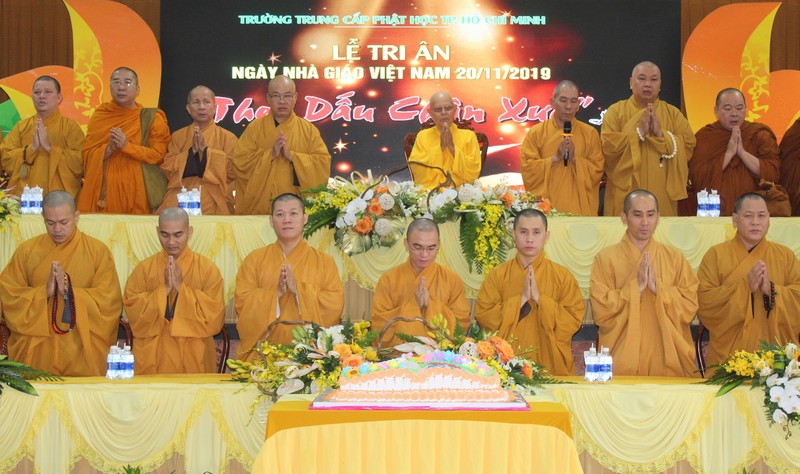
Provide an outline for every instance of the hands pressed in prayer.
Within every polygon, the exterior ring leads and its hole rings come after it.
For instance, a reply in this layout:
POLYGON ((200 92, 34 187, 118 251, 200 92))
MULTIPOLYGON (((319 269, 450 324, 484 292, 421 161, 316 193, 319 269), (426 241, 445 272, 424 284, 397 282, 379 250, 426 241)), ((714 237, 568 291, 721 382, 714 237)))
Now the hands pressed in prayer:
POLYGON ((450 123, 447 121, 443 121, 440 130, 440 144, 442 151, 449 150, 451 154, 455 155, 455 150, 453 138, 452 133, 450 129, 450 123))
POLYGON ((37 151, 39 147, 50 153, 51 149, 51 145, 48 138, 46 127, 41 119, 37 117, 33 139, 33 144, 31 150, 33 152, 37 151))
POLYGON ((771 295, 770 280, 767 267, 764 261, 759 260, 753 267, 748 274, 748 280, 751 293, 754 293, 759 290, 762 294, 771 295))
POLYGON ((637 274, 637 278, 640 294, 646 288, 650 289, 654 294, 657 293, 655 270, 649 252, 645 252, 637 274))
POLYGON ((281 267, 281 273, 279 277, 278 288, 278 298, 282 297, 287 291, 291 293, 297 294, 297 284, 295 279, 290 264, 283 264, 281 267))
POLYGON ((420 310, 424 311, 429 304, 430 300, 430 294, 428 289, 426 285, 426 281, 425 277, 421 277, 420 281, 417 287, 415 295, 417 303, 420 309, 420 310))
POLYGON ((57 291, 60 296, 63 296, 64 290, 65 273, 59 261, 52 261, 50 276, 46 285, 46 289, 47 297, 50 298, 54 296, 57 291))
POLYGON ((272 155, 272 159, 276 159, 282 157, 286 159, 291 162, 293 161, 286 137, 283 132, 279 132, 278 136, 273 146, 272 155))
POLYGON ((520 305, 522 306, 526 303, 532 300, 538 305, 539 301, 539 294, 538 285, 536 281, 534 272, 532 267, 529 266, 526 273, 522 296, 520 305))
POLYGON ((174 257, 170 256, 169 255, 167 265, 165 271, 165 277, 167 290, 167 294, 173 291, 178 291, 182 283, 182 272, 180 268, 175 261, 174 257))
POLYGON ((192 150, 193 154, 199 154, 204 151, 206 147, 203 134, 199 126, 195 126, 194 129, 192 145, 192 150))

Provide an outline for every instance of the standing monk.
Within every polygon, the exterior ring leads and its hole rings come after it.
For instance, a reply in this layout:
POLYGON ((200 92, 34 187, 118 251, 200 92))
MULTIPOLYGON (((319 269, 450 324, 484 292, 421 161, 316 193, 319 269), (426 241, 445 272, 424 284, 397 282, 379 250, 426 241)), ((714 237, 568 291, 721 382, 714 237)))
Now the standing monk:
POLYGON ((237 142, 237 136, 215 124, 215 93, 207 87, 198 85, 189 92, 186 109, 193 120, 192 124, 173 133, 161 169, 168 180, 167 191, 159 211, 178 206, 178 195, 183 189, 201 188, 201 210, 203 215, 228 215, 233 213, 233 189, 234 175, 232 154, 237 142))
POLYGON ((163 161, 170 135, 165 114, 159 109, 145 109, 135 100, 139 92, 138 76, 133 70, 121 66, 112 73, 110 85, 113 100, 102 104, 96 109, 90 120, 83 152, 85 182, 78 201, 78 207, 81 212, 101 212, 125 214, 149 214, 162 202, 149 202, 142 169, 145 164, 156 165, 163 161), (143 124, 147 133, 143 135, 143 124))
POLYGON ((632 96, 628 99, 613 104, 604 116, 601 131, 601 140, 605 161, 605 171, 608 177, 605 193, 604 216, 614 216, 622 214, 624 197, 637 188, 646 189, 654 194, 663 208, 662 214, 666 216, 677 216, 677 201, 687 197, 688 162, 691 158, 695 142, 695 137, 686 119, 677 108, 659 100, 658 96, 661 85, 661 72, 657 65, 650 62, 642 62, 634 68, 630 82, 632 96))
MULTIPOLYGON (((433 316, 442 315, 447 323, 447 329, 451 335, 457 325, 466 331, 470 323, 470 308, 464 292, 464 283, 455 272, 438 264, 435 260, 438 253, 440 238, 438 225, 427 217, 414 220, 408 227, 404 243, 409 255, 408 261, 388 271, 381 276, 376 286, 372 307, 372 327, 377 330, 382 329, 389 320, 398 316, 408 318, 421 317, 429 322, 433 322, 433 316)), ((392 330, 384 335, 383 347, 399 344, 399 339, 393 337, 397 332, 412 335, 425 335, 428 331, 426 327, 419 323, 398 322, 392 325, 392 330)))
POLYGON ((60 83, 54 78, 49 76, 42 76, 34 80, 32 98, 37 114, 18 122, 0 145, 0 157, 2 157, 2 167, 10 176, 9 186, 13 187, 12 194, 19 196, 26 185, 31 187, 39 186, 45 195, 52 190, 64 190, 75 198, 80 190, 83 167, 81 152, 84 141, 84 135, 78 123, 61 115, 59 109, 62 99, 60 83))
POLYGON ((580 106, 578 88, 572 81, 560 81, 555 88, 550 102, 554 112, 548 121, 536 125, 530 129, 522 145, 520 160, 520 166, 526 190, 539 196, 550 199, 553 206, 557 211, 587 216, 596 216, 599 208, 599 188, 603 173, 604 158, 601 147, 599 135, 593 127, 574 118, 580 106), (571 124, 571 135, 564 135, 566 121, 571 124))
POLYGON ((285 76, 277 76, 268 84, 268 103, 271 109, 267 116, 256 119, 247 126, 234 151, 233 159, 236 176, 236 214, 270 214, 272 200, 285 193, 298 194, 302 191, 327 183, 330 176, 331 156, 316 127, 306 120, 295 115, 294 109, 297 99, 297 94, 294 81, 285 76))
POLYGON ((584 302, 574 276, 564 267, 551 261, 544 256, 544 246, 549 237, 546 216, 537 209, 522 210, 514 219, 514 236, 517 252, 516 257, 496 267, 486 276, 478 294, 476 310, 476 321, 484 328, 490 331, 498 331, 499 336, 507 339, 514 338, 522 349, 534 351, 524 356, 538 361, 553 375, 575 375, 575 370, 571 347, 572 336, 580 329, 584 313, 584 302))
POLYGON ((595 323, 599 326, 600 343, 609 347, 614 357, 614 373, 621 375, 642 375, 696 377, 695 356, 690 326, 697 313, 697 292, 698 280, 686 259, 679 251, 655 241, 653 237, 659 218, 658 201, 652 193, 637 189, 625 198, 622 219, 628 230, 620 243, 602 250, 595 257, 590 280, 590 296, 595 323))
POLYGON ((479 177, 482 165, 482 158, 476 134, 472 130, 460 129, 454 123, 456 106, 451 95, 445 92, 437 92, 429 99, 428 110, 435 126, 421 131, 417 135, 413 148, 408 160, 415 183, 427 189, 432 189, 446 182, 448 172, 452 179, 452 185, 456 187, 475 181, 479 177))
POLYGON ((124 304, 134 337, 133 348, 137 374, 216 372, 216 352, 212 336, 220 331, 224 322, 224 287, 221 275, 215 264, 207 258, 192 251, 187 245, 193 231, 187 212, 174 206, 161 212, 156 230, 163 250, 140 263, 127 280, 124 296, 124 304))
POLYGON ((787 130, 782 139, 780 145, 780 156, 781 162, 780 179, 781 183, 787 191, 790 198, 793 216, 800 216, 800 118, 787 130))
POLYGON ((780 169, 779 149, 777 139, 771 129, 765 125, 744 120, 747 112, 744 96, 738 89, 728 88, 718 92, 714 111, 718 122, 707 125, 696 133, 696 146, 690 165, 690 170, 695 190, 718 190, 720 197, 720 216, 726 216, 732 213, 735 201, 740 195, 757 190, 760 179, 774 182, 778 181, 780 169))
POLYGON ((106 356, 110 346, 116 343, 118 323, 122 307, 119 282, 111 252, 103 243, 82 233, 77 227, 79 217, 73 197, 65 191, 52 191, 43 198, 43 215, 47 233, 25 241, 17 249, 0 277, 0 296, 6 321, 11 333, 8 346, 9 358, 58 375, 75 376, 103 375, 106 370, 106 356))
MULTIPOLYGON (((244 260, 236 276, 235 305, 238 316, 237 328, 241 339, 237 359, 246 358, 249 350, 265 337, 267 328, 273 321, 307 320, 328 328, 339 323, 344 304, 344 289, 336 266, 332 257, 309 246, 302 238, 303 228, 308 219, 302 201, 297 195, 285 194, 276 198, 272 205, 271 224, 277 236, 277 242, 251 252, 244 260)), ((269 339, 272 343, 291 344, 293 326, 276 325, 269 339)))
POLYGON ((753 192, 740 197, 735 203, 732 219, 736 234, 731 240, 714 246, 705 255, 698 270, 699 286, 699 316, 710 332, 708 355, 708 364, 718 364, 724 362, 729 354, 737 350, 751 351, 760 348, 760 341, 786 343, 792 341, 797 342, 797 336, 800 331, 800 263, 790 248, 769 241, 765 238, 769 228, 769 213, 764 198, 753 192))

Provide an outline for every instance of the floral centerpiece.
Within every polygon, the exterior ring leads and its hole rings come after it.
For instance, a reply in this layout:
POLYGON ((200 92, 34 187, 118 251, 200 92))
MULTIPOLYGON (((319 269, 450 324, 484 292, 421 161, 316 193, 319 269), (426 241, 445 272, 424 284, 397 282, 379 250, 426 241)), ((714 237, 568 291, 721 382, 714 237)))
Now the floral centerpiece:
POLYGON ((9 189, 0 189, 0 230, 4 229, 6 224, 11 221, 12 218, 18 216, 20 213, 20 204, 19 197, 12 195, 8 193, 9 189))
POLYGON ((716 396, 722 396, 747 381, 751 382, 751 388, 758 388, 764 390, 764 401, 765 415, 770 425, 779 424, 786 433, 787 438, 791 436, 790 425, 797 425, 800 417, 800 352, 797 345, 790 343, 784 346, 763 342, 760 349, 752 352, 744 351, 736 351, 723 363, 717 366, 714 374, 703 383, 722 385, 716 396))
POLYGON ((450 337, 446 321, 442 315, 435 315, 431 323, 433 330, 427 332, 428 336, 413 336, 398 333, 397 337, 406 342, 395 347, 395 351, 424 355, 439 350, 451 350, 461 355, 474 357, 483 361, 497 372, 505 389, 518 391, 527 395, 534 395, 543 384, 564 383, 550 377, 545 368, 534 361, 521 357, 528 352, 515 353, 511 344, 506 340, 492 333, 488 333, 474 325, 467 334, 458 324, 450 337))
POLYGON ((336 388, 343 367, 356 367, 367 361, 378 361, 377 351, 371 345, 378 332, 369 330, 370 321, 361 321, 354 323, 347 321, 342 324, 327 329, 316 324, 296 327, 292 331, 293 345, 281 345, 263 341, 253 350, 258 356, 254 362, 228 359, 227 364, 232 371, 233 380, 256 384, 262 393, 275 399, 285 394, 296 393, 317 393, 326 388, 336 388))

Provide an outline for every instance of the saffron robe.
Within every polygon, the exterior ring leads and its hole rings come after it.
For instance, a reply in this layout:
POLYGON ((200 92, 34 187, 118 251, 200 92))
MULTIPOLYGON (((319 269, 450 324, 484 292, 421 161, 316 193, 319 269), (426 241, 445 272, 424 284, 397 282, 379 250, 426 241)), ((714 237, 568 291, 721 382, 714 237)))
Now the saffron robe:
POLYGON ((519 353, 518 346, 524 351, 533 351, 522 355, 539 362, 553 375, 576 375, 571 347, 573 335, 580 329, 584 313, 585 305, 575 278, 565 267, 551 261, 540 254, 531 263, 539 292, 539 303, 529 300, 531 311, 520 321, 521 298, 527 271, 516 258, 507 261, 491 270, 485 277, 478 294, 476 309, 476 319, 480 326, 489 331, 498 331, 498 335, 508 340, 514 338, 514 350, 519 353))
POLYGON ((599 327, 599 343, 609 348, 614 358, 614 373, 618 375, 698 377, 690 325, 697 312, 697 294, 698 280, 684 256, 679 251, 650 239, 643 252, 638 251, 626 233, 620 243, 602 250, 595 256, 590 279, 590 298, 594 321, 599 327), (649 252, 656 275, 656 295, 647 286, 640 295, 637 275, 645 251, 649 252))
POLYGON ((201 130, 206 147, 205 153, 206 165, 202 178, 195 176, 183 178, 186 165, 192 150, 195 124, 181 129, 172 134, 164 161, 160 167, 168 180, 167 191, 162 204, 157 211, 158 214, 167 207, 178 207, 178 195, 183 189, 201 188, 201 211, 203 215, 228 215, 233 214, 234 197, 233 190, 235 176, 232 155, 238 139, 234 134, 212 122, 201 130))
POLYGON ((761 177, 757 177, 747 168, 738 155, 734 156, 726 168, 722 169, 725 152, 732 132, 723 128, 718 121, 701 128, 696 135, 697 144, 690 165, 690 173, 695 190, 699 191, 705 188, 710 191, 715 188, 720 196, 720 214, 725 217, 732 214, 736 199, 743 194, 754 191, 758 188, 759 178, 774 182, 778 181, 780 169, 779 149, 776 137, 769 127, 759 123, 744 122, 741 127, 742 144, 745 150, 758 158, 760 166, 761 177))
POLYGON ((129 109, 123 108, 112 101, 102 104, 96 109, 90 120, 83 152, 85 181, 78 200, 78 209, 82 212, 103 212, 121 214, 151 214, 151 208, 148 201, 140 163, 160 164, 165 155, 170 137, 166 116, 163 111, 158 110, 153 119, 149 131, 147 148, 141 145, 142 134, 140 117, 142 106, 137 103, 135 108, 129 109), (116 151, 109 156, 105 171, 106 193, 106 208, 98 207, 103 179, 103 162, 112 127, 119 127, 124 133, 128 142, 124 148, 116 151))
MULTIPOLYGON (((68 376, 93 376, 104 375, 106 371, 106 357, 110 346, 116 344, 118 325, 122 308, 119 281, 111 253, 105 244, 81 232, 76 228, 71 238, 57 246, 48 234, 39 235, 22 243, 17 249, 0 277, 0 296, 6 321, 11 333, 8 346, 10 359, 15 360, 54 374, 68 376), (52 304, 48 304, 46 285, 51 273, 53 260, 59 261, 63 269, 70 277, 75 297, 75 329, 64 335, 58 335, 51 328, 51 316, 52 304)), ((61 321, 65 302, 58 292, 55 297, 59 299, 56 322, 63 331, 70 326, 61 321)))
POLYGON ((723 363, 728 355, 737 350, 751 351, 760 348, 760 341, 785 343, 796 340, 800 329, 800 263, 792 251, 783 245, 763 240, 749 253, 739 238, 735 238, 714 246, 707 251, 698 270, 699 284, 699 315, 703 324, 709 329, 710 334, 707 361, 708 365, 723 363), (765 262, 769 277, 774 284, 776 293, 775 306, 768 314, 764 307, 762 293, 758 289, 751 297, 748 274, 759 259, 765 262))
POLYGON ((686 119, 678 109, 660 100, 654 101, 653 106, 660 123, 663 137, 646 136, 644 141, 640 141, 637 132, 643 114, 647 111, 647 107, 642 107, 633 97, 611 105, 604 116, 601 131, 601 142, 605 160, 605 169, 608 179, 605 190, 604 216, 619 216, 622 212, 625 195, 636 189, 646 189, 658 198, 661 216, 677 216, 677 201, 687 197, 688 163, 695 145, 695 137, 686 119), (661 159, 662 155, 671 155, 675 150, 669 131, 673 133, 677 147, 677 152, 672 159, 661 159))
POLYGON ((165 271, 169 256, 163 250, 141 262, 134 270, 127 281, 124 294, 124 306, 134 337, 135 372, 139 374, 192 373, 216 372, 216 350, 212 338, 223 327, 225 302, 223 281, 219 270, 212 261, 186 247, 176 261, 182 273, 182 284, 178 290, 177 301, 173 302, 174 294, 170 296, 170 302, 175 305, 171 321, 165 318, 167 306, 167 291, 165 281, 165 271))
MULTIPOLYGON (((305 320, 327 327, 338 325, 344 305, 344 289, 336 266, 332 257, 309 246, 302 240, 286 257, 277 242, 251 252, 244 260, 237 274, 234 303, 238 316, 237 328, 240 338, 237 359, 251 359, 253 354, 247 354, 266 334, 269 324, 278 319, 282 321, 305 320), (281 267, 285 263, 290 265, 297 285, 297 295, 288 290, 278 301, 278 285, 281 267)), ((292 339, 291 332, 297 326, 276 324, 268 341, 280 344, 291 344, 292 339)))
POLYGON ((306 120, 292 113, 290 117, 276 126, 273 114, 271 113, 250 123, 241 136, 233 153, 233 162, 236 175, 236 215, 263 214, 270 214, 273 199, 284 193, 300 194, 300 192, 326 183, 330 176, 331 156, 316 127, 306 120), (280 157, 272 158, 273 146, 281 131, 285 135, 292 158, 292 162, 280 157), (300 186, 294 184, 295 176, 300 186))
POLYGON ((9 193, 20 196, 25 186, 33 187, 38 186, 43 189, 43 196, 53 190, 63 190, 76 197, 81 188, 81 180, 83 172, 83 159, 81 153, 85 138, 80 126, 76 121, 62 116, 57 108, 43 121, 51 147, 50 153, 40 146, 35 152, 31 152, 36 126, 37 115, 19 121, 0 145, 0 157, 2 157, 2 167, 10 176, 9 186, 14 188, 9 193), (32 166, 27 166, 27 178, 22 178, 19 174, 24 157, 28 163, 34 162, 32 166))
POLYGON ((781 162, 780 181, 786 190, 790 198, 793 216, 800 216, 800 118, 785 132, 780 144, 780 156, 781 162))
POLYGON ((563 139, 563 128, 558 126, 554 118, 530 128, 521 147, 520 167, 526 191, 550 200, 552 207, 562 212, 586 216, 596 216, 599 208, 599 187, 603 172, 604 158, 601 147, 599 135, 593 127, 583 122, 572 120, 572 138, 575 150, 575 163, 569 162, 567 166, 563 166, 563 160, 552 164, 552 156, 556 154, 563 139))
POLYGON ((465 183, 470 183, 478 179, 482 166, 482 159, 480 149, 475 132, 465 129, 461 129, 451 123, 450 128, 453 139, 455 156, 448 150, 441 150, 441 134, 438 127, 427 128, 418 132, 412 151, 408 159, 410 169, 415 183, 422 186, 426 189, 433 189, 446 180, 445 172, 450 172, 453 181, 452 185, 458 187, 465 183), (442 169, 435 169, 413 163, 415 162, 442 169))
MULTIPOLYGON (((455 272, 434 262, 417 274, 408 259, 406 262, 393 268, 382 275, 376 285, 372 307, 372 329, 380 331, 388 321, 398 316, 407 318, 420 317, 431 323, 434 316, 441 315, 446 319, 448 331, 452 335, 457 324, 466 331, 470 323, 470 307, 465 294, 463 281, 455 272), (429 302, 424 312, 420 310, 416 298, 416 289, 424 276, 429 294, 429 302)), ((390 348, 403 342, 393 335, 402 333, 414 336, 425 336, 429 330, 419 322, 412 323, 398 322, 393 324, 384 336, 381 347, 390 348)))

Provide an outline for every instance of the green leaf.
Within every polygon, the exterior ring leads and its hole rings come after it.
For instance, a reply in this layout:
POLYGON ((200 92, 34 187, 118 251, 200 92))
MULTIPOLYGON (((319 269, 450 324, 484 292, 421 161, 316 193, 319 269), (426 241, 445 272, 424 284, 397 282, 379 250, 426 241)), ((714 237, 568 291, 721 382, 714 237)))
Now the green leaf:
POLYGON ((744 379, 737 379, 728 382, 721 387, 717 392, 716 397, 720 397, 726 394, 743 383, 744 379))
POLYGON ((416 336, 409 335, 404 333, 396 333, 395 336, 396 337, 401 340, 405 342, 413 343, 417 343, 420 342, 416 337, 416 336))

